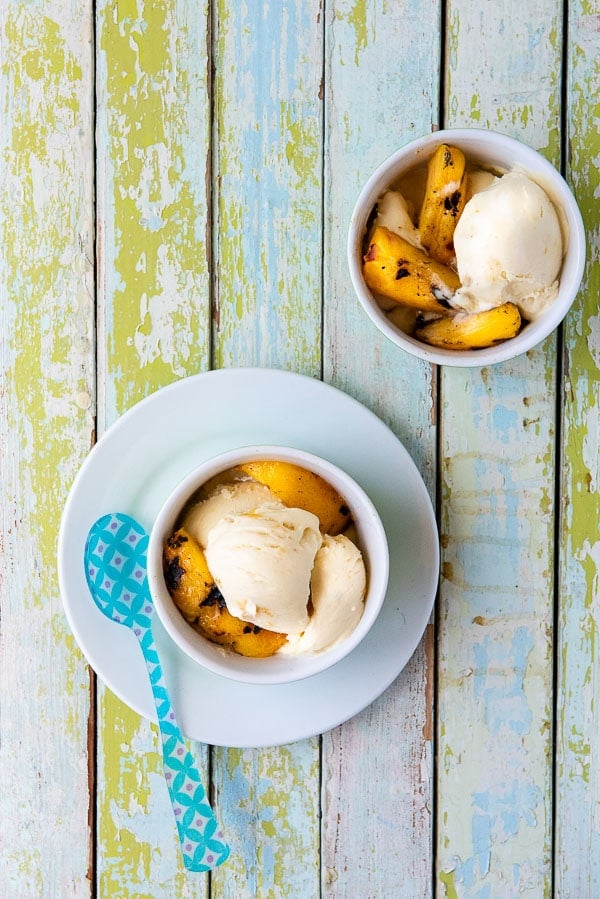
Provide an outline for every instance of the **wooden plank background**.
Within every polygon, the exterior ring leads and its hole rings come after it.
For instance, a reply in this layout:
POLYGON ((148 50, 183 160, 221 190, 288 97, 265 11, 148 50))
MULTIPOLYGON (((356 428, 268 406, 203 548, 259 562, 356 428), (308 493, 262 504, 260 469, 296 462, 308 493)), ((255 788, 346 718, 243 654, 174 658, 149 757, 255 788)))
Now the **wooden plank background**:
MULTIPOLYGON (((443 549, 439 644, 438 791, 437 875, 449 895, 517 896, 531 889, 539 896, 550 895, 552 875, 552 724, 555 467, 557 338, 551 337, 543 345, 511 362, 482 369, 443 369, 441 379, 441 536, 443 549), (465 723, 464 707, 471 711, 465 723)), ((487 6, 485 28, 482 7, 460 0, 450 0, 447 11, 447 77, 445 103, 447 125, 495 127, 534 146, 559 166, 562 21, 554 0, 527 5, 511 0, 487 6)))
POLYGON ((557 674, 555 887, 558 897, 595 896, 600 890, 600 823, 598 817, 600 799, 596 759, 600 744, 598 626, 600 615, 600 495, 599 458, 600 436, 600 105, 600 4, 575 2, 569 5, 567 71, 569 101, 566 110, 566 170, 583 216, 588 238, 587 264, 580 296, 564 325, 563 378, 561 395, 563 444, 561 453, 562 499, 560 514, 560 546, 557 674))
POLYGON ((8 897, 264 897, 401 899, 539 896, 594 899, 600 894, 600 833, 595 759, 599 742, 597 633, 599 588, 600 162, 600 7, 597 0, 534 1, 290 0, 280 4, 166 0, 4 0, 0 15, 0 895, 8 897), (439 509, 444 568, 437 616, 404 673, 371 708, 322 737, 263 751, 192 746, 212 780, 216 809, 232 841, 232 859, 210 877, 185 874, 181 865, 153 727, 126 707, 91 676, 63 618, 55 572, 56 537, 66 493, 95 436, 146 394, 189 373, 236 365, 272 366, 323 378, 361 400, 385 420, 410 450, 439 509), (490 127, 523 139, 564 170, 580 203, 588 234, 588 262, 582 290, 562 329, 525 357, 492 368, 436 370, 396 350, 368 321, 353 295, 346 267, 346 233, 352 207, 364 179, 389 153, 415 136, 443 126, 490 127))
MULTIPOLYGON (((324 378, 371 407, 399 436, 415 460, 435 499, 436 435, 436 376, 430 366, 399 352, 371 324, 353 296, 346 261, 347 228, 355 201, 367 175, 400 145, 438 126, 440 55, 440 7, 436 2, 358 3, 337 1, 326 6, 325 99, 324 341, 324 378)), ((405 899, 432 894, 431 844, 433 817, 433 631, 432 626, 410 664, 383 697, 370 708, 323 738, 323 896, 348 898, 384 895, 405 899)))
POLYGON ((92 25, 88 1, 55 0, 52 4, 7 2, 0 5, 0 482, 1 486, 0 519, 0 891, 5 897, 84 896, 91 890, 89 767, 88 728, 91 705, 90 676, 68 627, 59 598, 56 574, 56 539, 67 488, 90 449, 94 430, 94 274, 92 25))

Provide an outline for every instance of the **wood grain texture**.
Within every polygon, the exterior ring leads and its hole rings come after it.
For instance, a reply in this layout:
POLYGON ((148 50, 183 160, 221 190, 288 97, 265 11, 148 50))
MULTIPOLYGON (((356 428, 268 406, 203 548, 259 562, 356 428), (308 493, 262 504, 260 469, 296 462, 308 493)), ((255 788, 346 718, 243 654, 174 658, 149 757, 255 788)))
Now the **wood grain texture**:
MULTIPOLYGON (((374 168, 402 144, 431 130, 437 121, 440 49, 438 3, 339 2, 326 5, 325 102, 326 106, 324 276, 324 378, 368 405, 396 432, 412 455, 435 496, 435 375, 431 367, 400 351, 376 330, 360 307, 349 278, 346 254, 347 233, 352 210, 360 189, 374 168)), ((432 629, 402 675, 375 705, 323 738, 323 895, 328 897, 387 896, 409 899, 430 894, 433 793, 433 634, 432 629)))
POLYGON ((597 631, 600 601, 599 483, 600 287, 600 0, 477 1, 473 0, 288 0, 284 3, 224 0, 3 0, 0 7, 0 891, 2 899, 78 898, 360 899, 513 899, 518 896, 594 899, 600 894, 600 788, 596 772, 600 736, 597 631), (260 751, 192 746, 233 849, 231 860, 212 875, 187 875, 182 866, 154 728, 101 686, 97 693, 63 615, 55 572, 57 531, 68 488, 94 440, 96 404, 100 434, 134 403, 174 379, 218 366, 262 365, 318 375, 371 407, 398 435, 419 466, 433 498, 439 490, 444 568, 438 617, 400 677, 372 707, 320 738, 260 751), (557 164, 564 144, 564 166, 584 215, 589 255, 582 290, 560 333, 518 360, 488 369, 436 371, 395 348, 371 325, 353 293, 346 262, 347 230, 355 198, 373 168, 397 147, 439 125, 489 127, 519 137, 557 164), (97 297, 94 293, 94 138, 97 156, 97 297), (440 82, 445 90, 445 120, 438 121, 440 82), (97 712, 97 759, 92 741, 97 712))
POLYGON ((324 259, 324 378, 366 404, 394 429, 414 459, 433 494, 435 479, 435 377, 429 365, 401 352, 372 325, 356 298, 348 272, 346 244, 351 214, 361 188, 374 169, 399 147, 437 127, 440 53, 440 4, 407 0, 400 3, 335 1, 327 10, 325 88, 326 113, 324 259))
POLYGON ((208 12, 204 5, 136 0, 122 4, 105 0, 98 5, 97 30, 98 117, 98 186, 99 316, 98 350, 99 378, 107 397, 98 410, 100 431, 129 406, 170 381, 207 368, 210 356, 208 229, 209 215, 206 176, 209 165, 210 110, 207 66, 208 12))
MULTIPOLYGON (((321 289, 322 47, 323 26, 319 2, 294 0, 285 4, 247 4, 219 0, 214 9, 215 104, 213 182, 216 186, 214 233, 215 282, 214 357, 216 366, 247 365, 284 368, 314 376, 320 375, 321 289)), ((214 897, 313 897, 319 893, 319 741, 315 738, 285 747, 255 750, 213 749, 213 774, 225 826, 235 842, 230 862, 211 877, 214 897)))
POLYGON ((226 0, 215 3, 214 45, 215 63, 215 144, 213 181, 217 187, 215 199, 215 268, 214 355, 215 367, 254 365, 289 369, 311 375, 320 374, 321 315, 322 153, 322 12, 318 0, 293 0, 284 4, 251 4, 244 6, 226 0))
POLYGON ((358 884, 361 890, 367 885, 365 896, 424 897, 431 895, 431 857, 433 790, 433 680, 434 660, 434 632, 431 624, 421 644, 398 679, 376 702, 350 721, 323 736, 323 860, 322 879, 324 896, 353 898, 358 884))
POLYGON ((598 306, 600 291, 600 195, 600 104, 597 92, 600 81, 600 4, 580 2, 569 5, 568 107, 566 111, 568 151, 567 173, 582 213, 587 236, 587 264, 581 291, 564 324, 564 353, 562 489, 559 581, 560 585, 558 668, 558 693, 556 727, 556 839, 555 874, 556 894, 567 899, 591 899, 600 893, 600 788, 597 777, 600 718, 598 710, 600 691, 597 644, 600 607, 600 480, 599 457, 600 435, 600 316, 598 306))
POLYGON ((213 873, 210 896, 237 899, 274 899, 318 896, 320 862, 319 843, 319 740, 315 738, 297 742, 287 746, 258 750, 213 748, 213 772, 215 785, 218 791, 221 822, 231 840, 232 852, 227 864, 213 873))
MULTIPOLYGON (((439 638, 438 805, 437 876, 441 894, 454 897, 535 895, 548 896, 551 890, 552 805, 553 551, 555 463, 556 340, 550 337, 541 347, 507 364, 473 370, 442 370, 441 517, 443 556, 439 638)), ((481 6, 459 0, 448 4, 448 73, 446 126, 488 126, 526 141, 559 163, 562 16, 556 2, 535 2, 535 8, 511 1, 481 6)))
POLYGON ((0 894, 5 897, 89 896, 90 838, 87 739, 90 692, 90 677, 68 628, 59 599, 56 569, 56 543, 63 504, 75 473, 90 446, 94 425, 93 288, 92 22, 87 2, 9 3, 0 5, 0 422, 0 600, 2 624, 0 639, 0 894))
MULTIPOLYGON (((98 134, 98 303, 99 427, 103 430, 133 403, 174 379, 207 368, 210 359, 207 165, 210 125, 207 55, 208 14, 205 6, 178 2, 106 2, 98 4, 97 28, 98 134)), ((163 775, 156 728, 125 707, 104 687, 98 689, 98 826, 97 875, 99 896, 146 896, 155 899, 177 895, 200 897, 207 893, 208 875, 190 875, 183 871, 172 812, 163 775)), ((208 748, 194 745, 193 751, 207 778, 208 748)))

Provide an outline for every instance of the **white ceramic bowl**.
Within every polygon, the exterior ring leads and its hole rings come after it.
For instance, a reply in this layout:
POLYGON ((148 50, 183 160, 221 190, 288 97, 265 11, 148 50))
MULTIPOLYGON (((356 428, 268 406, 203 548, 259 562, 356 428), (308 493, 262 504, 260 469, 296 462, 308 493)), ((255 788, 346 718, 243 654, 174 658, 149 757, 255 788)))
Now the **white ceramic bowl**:
POLYGON ((253 446, 240 448, 218 455, 195 469, 170 495, 158 514, 150 535, 148 551, 148 581, 157 612, 169 635, 182 650, 200 665, 218 674, 238 681, 255 684, 279 684, 303 679, 330 667, 350 653, 366 635, 377 617, 384 601, 388 582, 389 554, 385 531, 374 505, 359 485, 338 467, 316 455, 293 448, 277 446, 253 446), (346 639, 330 649, 314 655, 292 656, 279 654, 263 659, 245 657, 209 641, 196 632, 184 620, 168 592, 163 575, 162 552, 164 541, 172 532, 183 507, 193 494, 213 476, 243 462, 268 459, 288 461, 319 474, 344 497, 352 513, 368 575, 368 585, 363 615, 353 633, 346 639))
POLYGON ((375 325, 396 345, 428 362, 454 366, 484 366, 504 361, 526 352, 547 337, 563 319, 575 299, 583 274, 585 258, 585 237, 582 218, 572 193, 559 172, 536 151, 519 141, 495 132, 472 129, 452 129, 435 132, 416 140, 396 151, 375 170, 360 193, 351 218, 348 241, 348 257, 351 279, 359 300, 375 325), (506 170, 516 167, 526 171, 546 192, 558 211, 565 237, 566 248, 559 280, 559 293, 549 309, 538 320, 526 324, 517 336, 493 347, 476 350, 448 350, 432 347, 403 332, 390 321, 367 286, 362 273, 363 244, 369 218, 378 199, 409 170, 427 161, 440 143, 448 143, 461 149, 468 161, 486 168, 506 170))

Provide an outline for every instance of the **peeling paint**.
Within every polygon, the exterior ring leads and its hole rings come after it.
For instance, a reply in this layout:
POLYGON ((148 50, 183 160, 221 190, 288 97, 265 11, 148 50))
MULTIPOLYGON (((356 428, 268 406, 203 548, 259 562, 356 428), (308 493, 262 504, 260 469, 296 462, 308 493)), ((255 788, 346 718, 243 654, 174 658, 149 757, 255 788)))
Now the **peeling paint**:
POLYGON ((599 413, 600 355, 598 351, 598 296, 600 291, 599 234, 597 225, 600 214, 600 104, 596 87, 600 77, 600 34, 598 15, 593 3, 576 2, 569 5, 569 34, 571 38, 568 59, 569 82, 567 174, 582 213, 587 239, 587 259, 582 288, 565 323, 565 377, 562 430, 565 437, 563 456, 563 484, 564 498, 561 525, 559 648, 557 739, 557 771, 556 890, 559 895, 584 895, 600 885, 600 832, 598 783, 590 773, 598 768, 598 717, 600 690, 598 658, 598 622, 600 614, 600 549, 597 536, 600 517, 599 468, 600 422, 599 413))
MULTIPOLYGON (((99 263, 99 433, 131 405, 172 380, 207 368, 210 360, 210 292, 206 236, 210 212, 205 176, 210 122, 206 56, 207 8, 183 3, 102 0, 97 11, 98 152, 101 162, 98 181, 99 263)), ((164 777, 156 729, 123 706, 106 688, 99 686, 98 769, 98 828, 97 873, 99 893, 104 896, 136 895, 159 899, 179 895, 206 897, 208 877, 185 874, 164 777)), ((192 750, 207 775, 207 748, 198 746, 192 750)))
POLYGON ((83 3, 27 4, 10 0, 0 5, 0 246, 0 536, 0 605, 2 609, 2 739, 0 743, 0 817, 3 822, 1 891, 5 896, 84 896, 88 890, 89 849, 87 729, 90 706, 89 674, 69 631, 59 599, 56 566, 56 539, 66 494, 89 446, 94 414, 93 322, 90 316, 93 288, 92 56, 90 12, 83 3), (74 400, 79 392, 89 396, 84 409, 74 400))
MULTIPOLYGON (((368 321, 352 290, 346 256, 347 231, 355 201, 368 176, 387 156, 412 139, 429 132, 438 120, 440 77, 439 4, 410 1, 404 3, 345 1, 325 4, 325 85, 323 331, 323 378, 366 404, 393 429, 411 454, 434 497, 436 489, 436 437, 437 413, 436 376, 432 367, 399 350, 368 321)), ((433 820, 433 737, 428 687, 433 687, 436 643, 430 631, 409 665, 380 701, 353 720, 323 737, 323 869, 336 872, 334 883, 325 876, 321 888, 324 897, 383 895, 403 899, 433 895, 434 887, 430 854, 433 820)))
POLYGON ((214 236, 219 276, 216 297, 218 308, 218 329, 215 334, 215 359, 218 367, 247 364, 284 367, 312 375, 320 373, 321 294, 320 260, 315 257, 314 236, 322 230, 322 102, 318 97, 322 67, 306 63, 322 59, 322 29, 318 23, 319 3, 304 4, 297 1, 283 6, 265 5, 258 17, 243 7, 232 19, 227 3, 217 3, 216 56, 216 176, 219 186, 214 236), (250 75, 264 70, 262 82, 256 85, 250 75))
POLYGON ((259 750, 216 749, 214 753, 215 785, 220 796, 224 815, 222 823, 233 840, 232 855, 226 871, 216 871, 213 876, 213 883, 218 895, 251 899, 255 896, 292 897, 303 895, 312 895, 319 878, 318 834, 315 827, 318 817, 318 795, 314 788, 319 778, 318 741, 310 740, 277 749, 259 750))
POLYGON ((127 9, 107 1, 100 4, 98 17, 100 114, 99 119, 99 148, 108 165, 100 170, 99 214, 104 226, 100 255, 107 345, 99 344, 101 371, 106 371, 109 403, 99 409, 101 428, 136 401, 174 379, 208 367, 209 288, 207 248, 204 238, 208 213, 203 155, 197 148, 206 147, 209 124, 206 67, 200 38, 207 25, 202 9, 190 18, 184 4, 132 2, 127 9))
MULTIPOLYGON (((445 823, 438 840, 438 877, 448 896, 513 896, 529 890, 543 896, 549 891, 552 874, 551 762, 552 682, 553 549, 556 338, 552 338, 528 356, 484 370, 442 370, 442 455, 450 460, 443 470, 442 501, 443 563, 452 576, 442 582, 439 685, 439 753, 444 760, 438 783, 438 814, 445 823), (526 422, 522 416, 524 402, 528 411, 526 422)), ((448 12, 454 26, 450 34, 448 126, 496 127, 529 143, 557 162, 559 151, 561 22, 552 3, 538 9, 535 27, 526 11, 511 16, 509 28, 503 8, 489 4, 484 11, 473 4, 451 3, 448 12)))
MULTIPOLYGON (((569 3, 567 172, 587 223, 588 261, 583 288, 564 326, 562 506, 555 508, 555 337, 513 364, 471 372, 443 372, 439 407, 433 372, 372 333, 350 293, 344 250, 347 221, 365 174, 398 146, 437 123, 439 54, 438 5, 343 2, 271 4, 255 17, 250 6, 219 0, 211 9, 215 43, 215 158, 208 158, 210 115, 207 48, 209 4, 101 0, 97 12, 100 433, 135 401, 175 378, 208 368, 213 318, 215 363, 277 365, 325 377, 374 408, 402 438, 435 492, 436 426, 441 421, 441 504, 444 562, 439 642, 429 633, 407 670, 374 706, 322 739, 324 832, 319 834, 319 740, 268 751, 216 750, 213 756, 215 801, 237 843, 230 864, 211 879, 214 897, 374 894, 382 889, 402 899, 431 894, 432 802, 438 801, 438 891, 449 898, 536 895, 550 890, 552 734, 556 723, 557 763, 555 884, 558 894, 578 896, 600 883, 600 784, 591 774, 598 768, 599 472, 599 219, 600 184, 599 21, 593 2, 569 3), (552 721, 554 515, 560 514, 558 717, 552 721), (439 791, 434 798, 432 712, 434 682, 439 688, 439 791), (219 193, 207 196, 207 172, 219 193), (212 242, 218 266, 209 272, 212 242)), ((30 650, 3 667, 2 686, 16 715, 3 715, 1 820, 27 813, 27 825, 3 872, 14 894, 73 895, 207 897, 208 879, 184 874, 161 768, 156 730, 99 687, 98 884, 89 884, 88 756, 89 677, 58 603, 55 569, 56 532, 67 489, 93 438, 95 408, 92 183, 92 10, 83 0, 7 1, 0 11, 2 54, 0 161, 1 300, 0 308, 2 524, 0 535, 3 642, 30 650)), ((517 135, 558 162, 563 24, 555 3, 537 2, 533 25, 530 10, 452 1, 448 5, 446 124, 490 126, 517 135)), ((208 771, 208 748, 194 747, 204 766, 208 771)))

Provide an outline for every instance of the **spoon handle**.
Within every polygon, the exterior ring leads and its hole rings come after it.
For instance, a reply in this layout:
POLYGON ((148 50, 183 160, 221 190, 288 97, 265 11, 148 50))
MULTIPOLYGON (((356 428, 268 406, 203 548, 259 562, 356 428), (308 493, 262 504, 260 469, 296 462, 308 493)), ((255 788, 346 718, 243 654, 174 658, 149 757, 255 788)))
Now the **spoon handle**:
POLYGON ((102 516, 90 529, 84 553, 86 579, 93 599, 100 611, 111 620, 131 629, 137 638, 147 667, 161 735, 164 772, 174 812, 185 866, 189 871, 208 871, 224 862, 231 852, 217 824, 192 756, 185 744, 177 723, 166 685, 152 630, 154 609, 148 584, 146 552, 149 538, 143 527, 124 512, 102 516))
POLYGON ((147 667, 155 703, 161 737, 164 771, 180 838, 184 863, 189 871, 207 871, 224 862, 230 854, 230 848, 225 842, 210 805, 193 757, 187 748, 178 725, 165 683, 161 665, 150 626, 137 634, 147 667))

